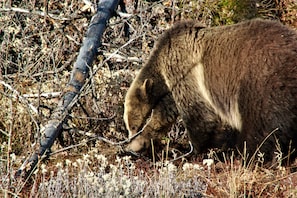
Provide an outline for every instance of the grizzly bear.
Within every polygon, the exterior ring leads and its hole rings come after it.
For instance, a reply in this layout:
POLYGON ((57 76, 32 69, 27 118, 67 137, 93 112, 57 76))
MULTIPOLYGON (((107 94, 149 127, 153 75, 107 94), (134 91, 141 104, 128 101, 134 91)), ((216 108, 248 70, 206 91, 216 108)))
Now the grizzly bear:
POLYGON ((251 157, 257 150, 263 153, 267 161, 274 160, 275 152, 281 150, 285 154, 295 155, 297 146, 297 33, 278 22, 268 20, 254 19, 233 25, 208 28, 194 21, 180 22, 164 33, 156 44, 148 60, 139 73, 129 89, 125 99, 124 121, 131 137, 139 131, 142 132, 127 145, 127 150, 136 152, 149 147, 151 139, 159 139, 171 126, 180 115, 191 141, 197 153, 202 153, 211 148, 227 149, 233 148, 243 152, 244 146, 251 157))

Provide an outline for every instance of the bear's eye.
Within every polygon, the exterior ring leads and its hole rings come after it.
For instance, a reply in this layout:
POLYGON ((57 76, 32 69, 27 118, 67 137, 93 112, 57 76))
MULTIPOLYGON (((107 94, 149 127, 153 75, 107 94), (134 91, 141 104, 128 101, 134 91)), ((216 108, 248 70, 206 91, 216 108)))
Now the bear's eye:
POLYGON ((133 131, 135 131, 137 129, 136 126, 132 126, 131 129, 133 131))

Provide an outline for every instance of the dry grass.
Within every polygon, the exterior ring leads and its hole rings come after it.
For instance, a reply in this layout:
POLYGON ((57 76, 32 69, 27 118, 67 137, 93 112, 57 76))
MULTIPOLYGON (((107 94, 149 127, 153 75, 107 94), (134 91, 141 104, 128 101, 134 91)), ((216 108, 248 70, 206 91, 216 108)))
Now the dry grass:
MULTIPOLYGON (((45 165, 41 165, 30 181, 22 181, 14 180, 13 175, 22 162, 33 150, 35 144, 39 141, 41 129, 59 100, 60 94, 68 81, 72 66, 75 60, 88 24, 93 13, 91 8, 82 1, 74 0, 52 1, 39 1, 26 0, 22 1, 0 1, 0 109, 0 189, 0 197, 6 196, 25 197, 33 196, 48 197, 165 197, 297 197, 296 173, 291 173, 290 168, 266 169, 261 164, 251 167, 245 167, 237 160, 228 160, 222 163, 203 165, 200 159, 184 159, 171 163, 165 160, 186 152, 188 147, 183 128, 178 123, 168 135, 171 143, 166 152, 155 151, 156 163, 145 157, 131 159, 120 155, 120 147, 110 145, 98 140, 90 140, 86 132, 94 133, 113 141, 119 141, 125 139, 127 135, 122 118, 124 96, 137 71, 146 59, 157 37, 176 20, 194 17, 209 26, 218 23, 213 19, 219 16, 219 23, 227 22, 231 12, 217 5, 215 1, 173 1, 153 2, 139 1, 138 9, 134 10, 131 0, 127 1, 129 13, 135 13, 127 18, 116 17, 112 19, 103 39, 103 45, 93 67, 99 68, 92 81, 90 88, 83 93, 79 103, 74 108, 61 141, 57 141, 52 149, 54 153, 45 165), (128 42, 131 44, 120 49, 116 56, 106 63, 102 60, 128 42), (130 29, 130 38, 124 37, 124 22, 128 22, 130 29), (51 17, 44 17, 44 2, 48 2, 48 12, 51 17), (75 144, 75 146, 63 151, 61 144, 65 147, 75 144), (14 9, 9 11, 10 6, 14 9)), ((294 0, 283 0, 278 6, 281 20, 296 28, 297 9, 294 0)), ((275 11, 268 6, 272 1, 261 1, 259 14, 275 19, 275 11)))

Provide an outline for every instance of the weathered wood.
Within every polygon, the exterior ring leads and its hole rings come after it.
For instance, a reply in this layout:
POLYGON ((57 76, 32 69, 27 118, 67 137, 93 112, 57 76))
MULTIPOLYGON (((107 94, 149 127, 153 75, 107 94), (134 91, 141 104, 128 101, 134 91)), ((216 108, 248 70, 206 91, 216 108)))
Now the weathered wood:
POLYGON ((40 142, 39 146, 34 153, 30 156, 28 158, 17 171, 16 176, 19 176, 23 174, 27 178, 34 171, 39 161, 43 159, 43 156, 46 156, 53 144, 56 139, 61 133, 63 128, 63 124, 68 120, 69 113, 74 105, 77 101, 78 97, 82 90, 84 86, 89 75, 89 69, 92 65, 93 61, 96 57, 98 49, 101 45, 101 38, 105 30, 107 25, 107 21, 113 16, 117 7, 119 3, 119 0, 100 0, 97 7, 97 12, 92 18, 78 56, 73 68, 71 77, 69 82, 64 91, 64 94, 61 99, 56 109, 55 109, 45 127, 43 135, 40 142))

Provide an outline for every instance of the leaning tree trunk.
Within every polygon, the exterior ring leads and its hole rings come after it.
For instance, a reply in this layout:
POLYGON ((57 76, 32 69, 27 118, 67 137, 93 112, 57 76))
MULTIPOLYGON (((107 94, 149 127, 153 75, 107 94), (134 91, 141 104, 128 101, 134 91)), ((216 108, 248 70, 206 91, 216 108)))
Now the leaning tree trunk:
POLYGON ((93 61, 97 55, 98 49, 101 45, 101 38, 105 30, 107 25, 107 21, 112 17, 118 5, 119 0, 100 0, 97 7, 97 12, 92 18, 82 45, 80 49, 79 54, 73 68, 71 78, 57 107, 52 114, 44 129, 42 137, 39 145, 34 153, 26 159, 26 160, 18 170, 15 176, 19 176, 24 173, 25 177, 30 176, 33 171, 36 167, 39 161, 43 159, 43 155, 45 157, 53 144, 55 140, 61 133, 63 128, 63 124, 67 121, 70 112, 73 106, 77 101, 78 97, 82 90, 89 75, 89 67, 92 66, 93 61))

